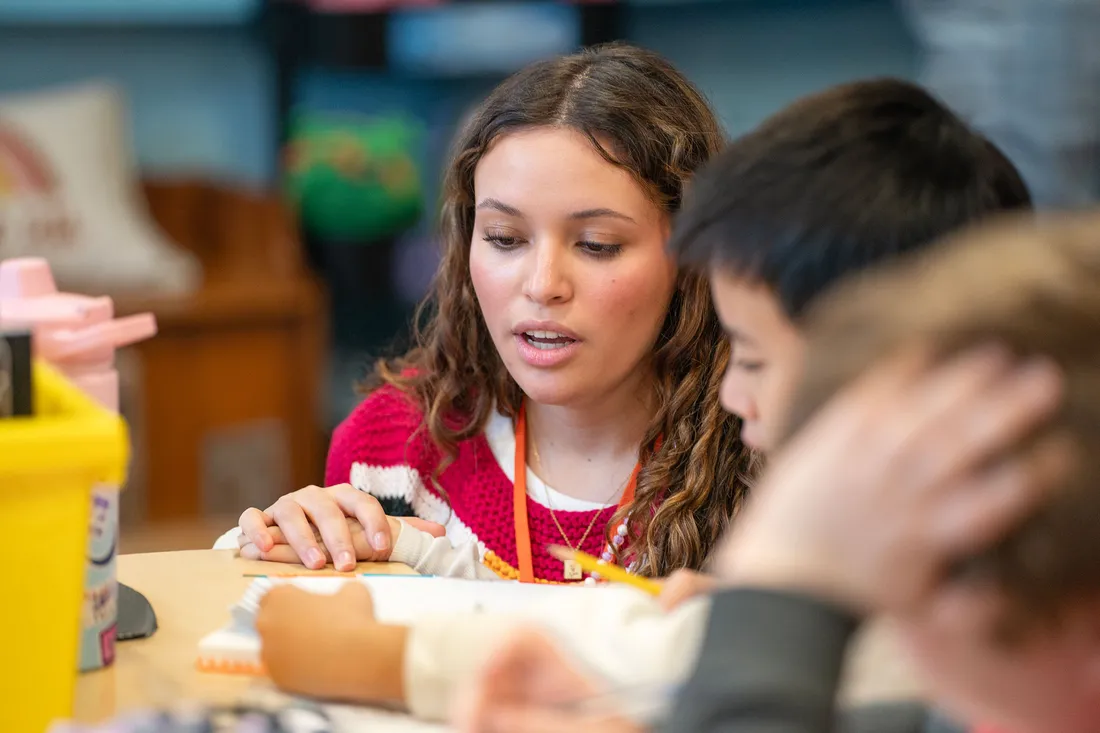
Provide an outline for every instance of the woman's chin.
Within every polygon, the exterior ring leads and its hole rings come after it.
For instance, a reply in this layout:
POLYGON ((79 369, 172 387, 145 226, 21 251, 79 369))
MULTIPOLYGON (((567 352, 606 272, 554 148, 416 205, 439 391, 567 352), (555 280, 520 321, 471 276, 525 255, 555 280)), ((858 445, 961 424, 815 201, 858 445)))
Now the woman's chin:
POLYGON ((588 393, 592 390, 581 388, 576 379, 570 378, 564 374, 555 375, 549 374, 512 374, 514 378, 529 401, 542 405, 563 407, 587 401, 594 396, 588 393))

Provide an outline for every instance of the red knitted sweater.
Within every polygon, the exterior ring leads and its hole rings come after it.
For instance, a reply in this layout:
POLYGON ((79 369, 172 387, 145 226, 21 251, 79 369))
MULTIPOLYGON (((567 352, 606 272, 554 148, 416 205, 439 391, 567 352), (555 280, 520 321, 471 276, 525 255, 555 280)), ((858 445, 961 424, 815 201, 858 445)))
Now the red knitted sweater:
MULTIPOLYGON (((431 479, 443 455, 422 426, 423 415, 410 398, 390 385, 371 393, 335 431, 329 453, 326 474, 326 485, 348 483, 377 497, 390 516, 416 516, 445 525, 452 545, 476 541, 483 563, 503 578, 518 579, 512 484, 496 460, 483 433, 459 444, 457 458, 437 479, 446 496, 440 496, 431 479)), ((563 539, 552 519, 549 509, 528 497, 527 502, 535 577, 543 581, 564 582, 562 563, 549 555, 546 548, 552 544, 562 544, 563 539)), ((596 512, 601 515, 580 550, 599 556, 607 541, 607 528, 616 508, 614 504, 598 512, 588 511, 573 512, 554 510, 558 520, 572 543, 580 539, 596 512)))

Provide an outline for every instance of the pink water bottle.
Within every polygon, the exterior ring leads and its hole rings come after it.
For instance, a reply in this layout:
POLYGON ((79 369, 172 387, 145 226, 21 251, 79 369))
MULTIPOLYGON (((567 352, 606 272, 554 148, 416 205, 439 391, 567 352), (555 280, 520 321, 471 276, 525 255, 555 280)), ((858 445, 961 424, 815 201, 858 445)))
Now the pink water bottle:
MULTIPOLYGON (((119 377, 115 364, 115 349, 152 337, 157 331, 153 314, 143 314, 115 319, 113 301, 108 297, 92 297, 58 292, 48 262, 38 258, 0 260, 0 329, 9 328, 29 329, 32 333, 34 355, 48 362, 107 409, 117 412, 119 405, 119 377)), ((110 665, 114 659, 118 591, 116 562, 119 518, 119 486, 100 485, 93 490, 90 531, 85 582, 80 669, 86 671, 110 665)))

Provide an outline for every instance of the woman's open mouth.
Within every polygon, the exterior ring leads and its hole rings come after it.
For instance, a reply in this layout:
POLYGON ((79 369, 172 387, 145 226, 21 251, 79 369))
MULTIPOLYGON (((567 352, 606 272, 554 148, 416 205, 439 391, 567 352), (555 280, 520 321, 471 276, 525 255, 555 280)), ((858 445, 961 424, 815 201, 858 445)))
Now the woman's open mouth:
POLYGON ((563 334, 552 331, 543 331, 526 331, 522 332, 521 336, 527 344, 537 349, 544 350, 551 350, 564 348, 576 342, 577 340, 563 334))
POLYGON ((529 365, 538 368, 551 368, 561 366, 570 361, 577 355, 583 343, 573 332, 565 333, 560 330, 552 330, 538 324, 543 327, 522 326, 514 334, 518 353, 521 359, 529 365))

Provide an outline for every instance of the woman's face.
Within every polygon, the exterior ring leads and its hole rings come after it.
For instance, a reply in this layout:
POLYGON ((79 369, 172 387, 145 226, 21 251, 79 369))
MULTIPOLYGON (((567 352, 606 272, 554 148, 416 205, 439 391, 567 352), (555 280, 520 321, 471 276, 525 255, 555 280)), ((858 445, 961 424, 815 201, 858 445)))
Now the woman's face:
POLYGON ((540 404, 582 405, 640 385, 648 371, 648 360, 675 288, 676 267, 665 251, 669 220, 628 173, 605 161, 582 134, 570 129, 545 127, 515 132, 498 139, 477 165, 474 178, 476 214, 470 253, 471 277, 485 322, 507 369, 529 398, 540 404))

